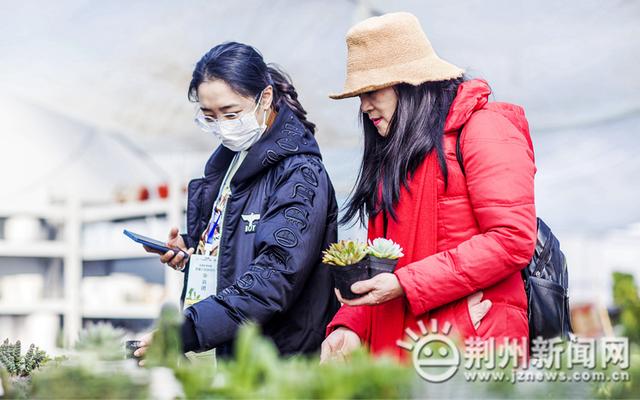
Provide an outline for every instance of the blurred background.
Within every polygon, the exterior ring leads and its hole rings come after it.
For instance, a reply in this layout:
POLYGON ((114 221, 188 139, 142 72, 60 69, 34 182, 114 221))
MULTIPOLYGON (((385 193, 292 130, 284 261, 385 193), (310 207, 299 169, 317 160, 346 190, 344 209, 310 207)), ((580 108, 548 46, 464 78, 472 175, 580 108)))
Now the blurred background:
MULTIPOLYGON (((362 138, 357 122, 358 100, 331 101, 326 94, 342 89, 346 59, 345 33, 351 25, 367 17, 395 11, 416 13, 440 57, 466 69, 469 76, 486 78, 493 89, 493 99, 521 104, 527 112, 537 156, 536 199, 538 213, 555 231, 568 258, 571 300, 576 310, 585 311, 580 328, 595 335, 610 333, 609 312, 614 315, 611 272, 620 271, 640 277, 640 156, 640 82, 637 71, 640 60, 640 2, 634 1, 418 1, 335 0, 327 1, 104 1, 74 0, 21 2, 0 0, 0 172, 0 338, 22 339, 49 350, 70 344, 84 325, 104 320, 137 333, 149 328, 164 301, 178 301, 183 276, 165 267, 122 234, 122 228, 163 239, 171 226, 184 226, 185 187, 189 179, 202 176, 204 164, 218 143, 193 124, 194 105, 187 101, 187 89, 194 63, 210 48, 224 41, 241 41, 260 49, 267 62, 275 62, 289 72, 310 118, 319 128, 316 135, 341 204, 349 195, 361 158, 362 138)), ((362 238, 364 231, 358 227, 340 230, 341 238, 362 238)))

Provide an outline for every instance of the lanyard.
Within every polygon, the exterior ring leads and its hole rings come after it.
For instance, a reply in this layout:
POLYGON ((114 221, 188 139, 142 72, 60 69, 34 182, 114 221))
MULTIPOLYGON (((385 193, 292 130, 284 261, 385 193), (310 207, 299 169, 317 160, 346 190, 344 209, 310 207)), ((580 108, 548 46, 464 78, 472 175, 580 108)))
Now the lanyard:
POLYGON ((212 225, 213 218, 210 220, 208 228, 208 233, 205 241, 205 245, 209 245, 212 244, 215 231, 219 223, 220 218, 222 214, 222 212, 218 211, 214 211, 218 214, 215 220, 212 225))
POLYGON ((223 213, 219 206, 221 201, 228 181, 231 177, 233 175, 232 172, 239 161, 241 153, 238 153, 234 158, 226 173, 222 183, 221 188, 213 206, 212 213, 210 220, 207 227, 205 239, 205 248, 210 252, 213 241, 213 238, 217 227, 218 227, 221 217, 223 213))

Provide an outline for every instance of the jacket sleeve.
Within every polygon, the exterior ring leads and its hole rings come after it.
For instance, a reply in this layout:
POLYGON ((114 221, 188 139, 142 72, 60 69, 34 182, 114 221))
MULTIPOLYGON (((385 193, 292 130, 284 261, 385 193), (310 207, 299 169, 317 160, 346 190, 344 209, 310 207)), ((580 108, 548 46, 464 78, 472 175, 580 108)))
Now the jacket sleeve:
POLYGON ((527 265, 534 251, 536 240, 536 216, 534 202, 534 179, 535 169, 533 152, 523 134, 505 118, 490 111, 479 111, 466 125, 461 142, 468 191, 471 205, 481 233, 474 236, 449 250, 440 252, 399 269, 396 273, 413 313, 419 315, 493 285, 527 265))
MULTIPOLYGON (((185 244, 187 250, 193 247, 196 251, 197 249, 197 243, 196 243, 192 240, 188 234, 180 234, 185 244)), ((185 273, 189 267, 189 263, 188 262, 182 270, 176 270, 183 273, 185 273)))
POLYGON ((354 306, 342 305, 332 320, 327 327, 326 332, 327 336, 339 327, 345 327, 357 334, 362 342, 368 342, 370 337, 371 315, 371 306, 354 306))
POLYGON ((197 245, 190 237, 188 234, 181 234, 181 236, 185 244, 187 250, 188 249, 193 248, 195 249, 197 245))
POLYGON ((311 270, 318 264, 327 219, 329 184, 328 178, 321 165, 308 161, 284 171, 276 183, 265 212, 256 227, 255 245, 256 255, 246 273, 236 280, 234 284, 219 291, 217 296, 212 296, 193 305, 185 310, 185 317, 193 320, 194 330, 201 350, 214 348, 234 338, 241 323, 250 320, 262 325, 276 314, 284 312, 292 305, 303 287, 311 270))

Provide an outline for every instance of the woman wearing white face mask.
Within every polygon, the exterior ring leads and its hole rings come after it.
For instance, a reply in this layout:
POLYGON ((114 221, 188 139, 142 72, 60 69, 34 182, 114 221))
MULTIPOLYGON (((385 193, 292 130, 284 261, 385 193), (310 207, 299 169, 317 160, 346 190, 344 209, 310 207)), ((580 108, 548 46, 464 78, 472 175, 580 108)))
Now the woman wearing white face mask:
MULTIPOLYGON (((203 131, 212 133, 221 141, 224 146, 233 151, 240 152, 245 151, 257 142, 266 129, 267 115, 270 110, 264 107, 260 124, 256 115, 258 111, 265 91, 269 89, 269 96, 272 96, 272 87, 270 86, 261 92, 258 98, 254 109, 244 114, 240 114, 233 112, 223 114, 222 118, 216 119, 211 116, 204 113, 206 108, 198 108, 195 120, 203 131)), ((229 88, 223 82, 219 81, 212 84, 217 87, 212 90, 214 91, 226 92, 229 88)))
MULTIPOLYGON (((238 326, 249 320, 259 323, 263 332, 272 339, 282 354, 316 352, 322 342, 325 327, 335 313, 339 305, 332 289, 332 281, 326 269, 321 267, 321 251, 337 239, 337 205, 333 188, 323 164, 314 134, 315 125, 306 119, 306 114, 289 79, 277 68, 266 65, 261 55, 252 47, 238 43, 225 43, 212 48, 196 65, 189 88, 189 99, 197 103, 196 122, 204 131, 214 134, 222 143, 207 162, 203 177, 190 182, 188 192, 187 233, 180 235, 175 227, 170 233, 168 244, 190 254, 188 263, 181 254, 169 252, 160 256, 162 262, 185 273, 183 294, 185 321, 183 330, 184 351, 201 351, 217 348, 217 355, 229 355, 238 326)), ((150 339, 148 335, 137 355, 143 355, 150 339)))

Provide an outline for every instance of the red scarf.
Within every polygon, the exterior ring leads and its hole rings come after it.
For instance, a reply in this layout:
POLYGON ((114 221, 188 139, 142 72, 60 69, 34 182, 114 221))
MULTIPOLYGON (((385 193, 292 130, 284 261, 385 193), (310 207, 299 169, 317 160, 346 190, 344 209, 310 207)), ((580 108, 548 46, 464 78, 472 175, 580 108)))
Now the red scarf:
MULTIPOLYGON (((402 185, 400 193, 400 199, 395 209, 398 221, 388 218, 386 237, 393 240, 401 246, 405 255, 399 261, 397 269, 401 268, 410 263, 437 253, 437 171, 438 165, 436 152, 432 151, 419 166, 409 181, 410 192, 402 185)), ((388 328, 380 331, 372 338, 376 343, 370 342, 371 349, 377 353, 386 353, 390 352, 402 358, 409 354, 395 345, 396 341, 404 336, 403 331, 410 313, 405 297, 401 297, 372 308, 372 324, 379 327, 383 326, 388 328)), ((384 217, 382 212, 375 217, 370 219, 368 233, 369 240, 384 236, 384 217)))

